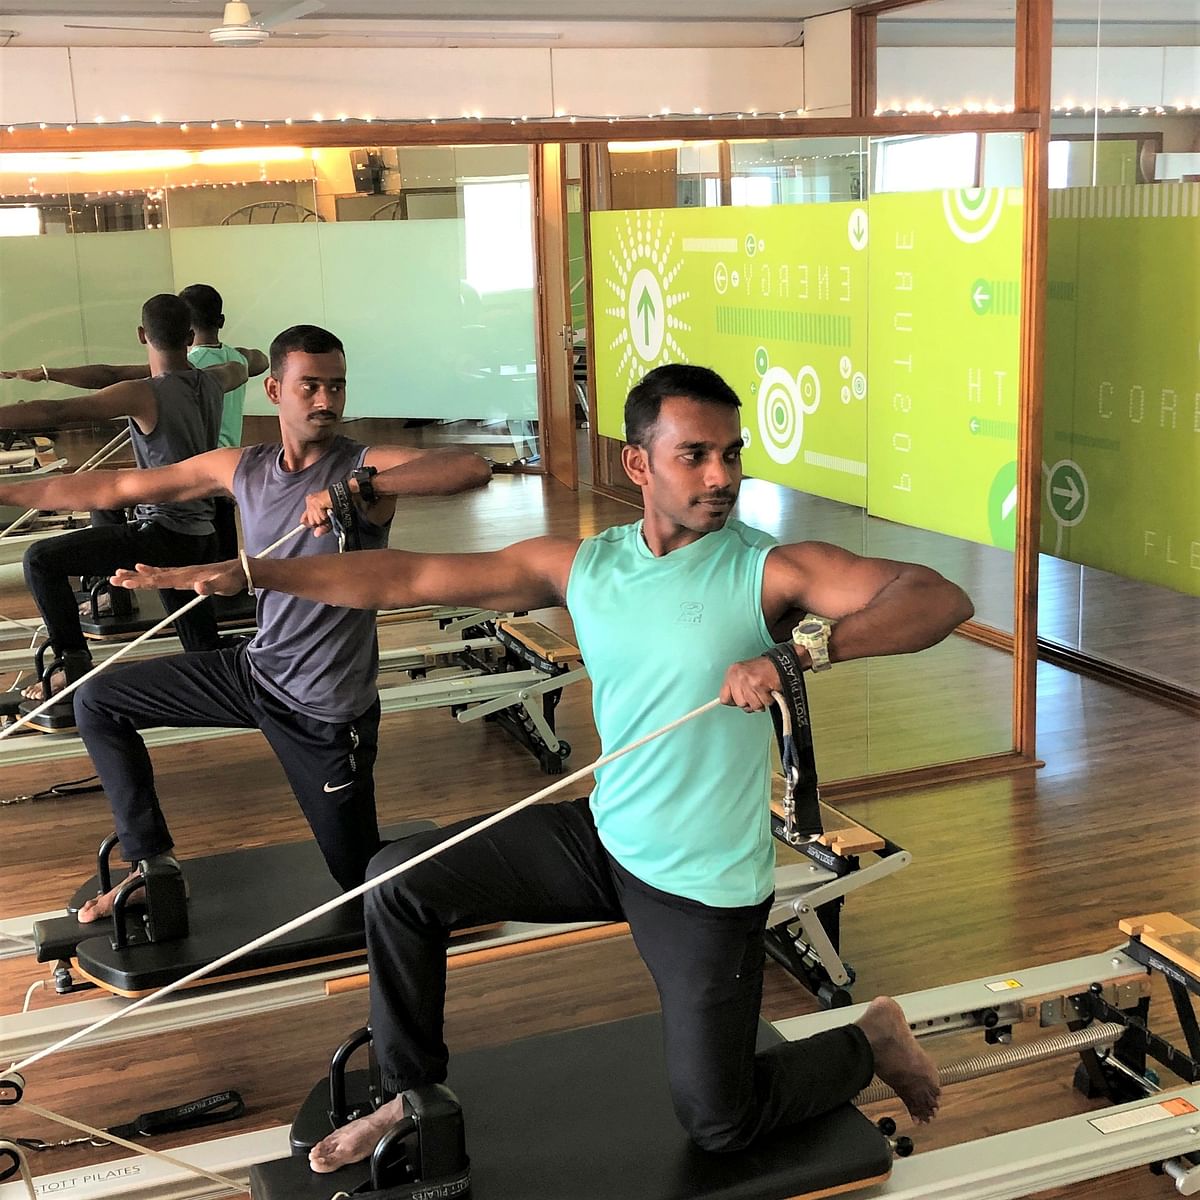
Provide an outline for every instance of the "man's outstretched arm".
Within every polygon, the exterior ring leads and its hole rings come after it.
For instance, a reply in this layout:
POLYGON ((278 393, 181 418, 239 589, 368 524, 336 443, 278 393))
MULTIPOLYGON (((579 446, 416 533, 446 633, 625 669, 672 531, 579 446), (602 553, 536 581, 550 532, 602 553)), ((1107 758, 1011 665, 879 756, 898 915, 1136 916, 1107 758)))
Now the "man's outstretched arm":
POLYGON ((135 504, 194 499, 229 494, 233 476, 241 451, 234 447, 209 452, 163 468, 110 471, 96 470, 49 476, 23 483, 0 483, 0 504, 18 505, 28 509, 60 510, 121 508, 135 504))
POLYGON ((152 430, 157 421, 157 401, 149 379, 123 381, 105 387, 90 395, 57 400, 44 400, 0 407, 0 429, 40 429, 76 425, 89 425, 123 417, 131 417, 144 429, 152 430))
MULTIPOLYGON (((424 554, 386 550, 367 551, 289 559, 249 558, 251 581, 254 589, 285 592, 312 601, 342 607, 373 610, 437 604, 474 606, 502 612, 562 605, 578 541, 547 537, 524 541, 495 552, 472 554, 424 554)), ((122 571, 113 576, 112 583, 128 588, 193 590, 201 594, 233 595, 247 588, 247 578, 241 562, 237 561, 184 568, 161 568, 141 565, 134 571, 122 571)))
POLYGON ((127 365, 89 364, 72 367, 39 366, 31 368, 9 371, 0 371, 0 378, 11 378, 33 383, 50 382, 87 390, 98 390, 119 382, 151 378, 151 369, 148 362, 127 365))

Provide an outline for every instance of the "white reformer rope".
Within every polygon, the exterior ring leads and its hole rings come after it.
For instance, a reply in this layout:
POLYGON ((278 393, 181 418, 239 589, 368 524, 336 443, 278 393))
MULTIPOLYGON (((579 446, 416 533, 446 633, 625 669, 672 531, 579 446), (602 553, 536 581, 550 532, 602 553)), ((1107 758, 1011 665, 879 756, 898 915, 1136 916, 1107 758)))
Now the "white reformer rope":
MULTIPOLYGON (((0 740, 8 737, 72 693, 99 673, 163 630, 180 616, 185 614, 209 597, 197 594, 194 598, 125 645, 105 660, 97 664, 77 680, 69 683, 46 699, 39 705, 0 731, 0 740)), ((307 528, 302 522, 254 558, 264 557, 307 528)))

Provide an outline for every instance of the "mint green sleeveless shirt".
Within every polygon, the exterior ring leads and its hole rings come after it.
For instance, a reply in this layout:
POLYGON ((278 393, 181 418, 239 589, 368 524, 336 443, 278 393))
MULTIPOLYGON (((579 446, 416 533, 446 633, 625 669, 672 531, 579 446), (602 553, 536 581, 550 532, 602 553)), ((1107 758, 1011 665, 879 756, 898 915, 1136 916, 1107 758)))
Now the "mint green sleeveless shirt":
MULTIPOLYGON (((657 559, 642 539, 642 523, 612 528, 581 543, 568 581, 567 602, 592 685, 594 717, 605 753, 624 746, 717 696, 729 665, 758 655, 773 644, 762 613, 762 571, 774 538, 733 519, 724 528, 657 559)), ((717 907, 756 905, 772 892, 775 860, 769 814, 771 718, 722 705, 599 770, 590 804, 602 844, 623 867, 652 887, 717 907)))
MULTIPOLYGON (((237 447, 241 445, 244 403, 247 384, 224 394, 221 424, 216 447, 237 447)), ((217 346, 195 345, 188 350, 188 359, 192 366, 201 369, 230 362, 237 362, 244 366, 248 366, 246 358, 234 347, 223 343, 217 346)))

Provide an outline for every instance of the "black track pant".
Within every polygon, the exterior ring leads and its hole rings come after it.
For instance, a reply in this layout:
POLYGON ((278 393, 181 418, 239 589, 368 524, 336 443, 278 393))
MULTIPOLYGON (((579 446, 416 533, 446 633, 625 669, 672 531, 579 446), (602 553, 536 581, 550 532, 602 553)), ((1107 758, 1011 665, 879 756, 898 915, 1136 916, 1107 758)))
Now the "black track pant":
MULTIPOLYGON (((738 1150, 765 1132, 814 1117, 852 1098, 873 1076, 873 1055, 864 1033, 854 1024, 755 1053, 762 988, 765 919, 770 901, 746 908, 714 908, 651 888, 621 868, 601 847, 586 799, 529 808, 367 893, 366 907, 374 1049, 391 1092, 446 1079, 448 1054, 443 1038, 447 941, 451 930, 509 920, 532 922, 626 920, 660 993, 669 1083, 676 1114, 692 1140, 707 1150, 738 1150)), ((377 875, 474 822, 467 821, 385 846, 370 864, 370 875, 377 875)))
MULTIPOLYGON (((69 576, 109 576, 119 568, 130 568, 139 562, 160 566, 185 566, 214 560, 217 540, 213 534, 194 536, 173 532, 152 521, 132 523, 104 524, 39 539, 28 547, 24 556, 24 578, 46 625, 50 642, 59 654, 87 648, 80 624, 77 600, 69 581, 69 576)), ((207 599, 177 621, 177 631, 184 649, 191 651, 215 649, 220 641, 212 603, 207 599)), ((194 598, 194 593, 173 590, 160 592, 166 610, 172 613, 194 598)))
MULTIPOLYGON (((280 760, 334 878, 344 890, 363 881, 367 864, 380 845, 374 802, 373 770, 378 748, 379 700, 351 722, 331 723, 301 714, 260 687, 251 674, 244 646, 199 654, 178 655, 105 671, 84 685, 75 695, 76 723, 109 798, 124 856, 132 862, 168 850, 174 845, 156 794, 150 756, 138 730, 153 726, 259 728, 280 760)), ((228 789, 217 772, 208 781, 214 792, 228 789)))

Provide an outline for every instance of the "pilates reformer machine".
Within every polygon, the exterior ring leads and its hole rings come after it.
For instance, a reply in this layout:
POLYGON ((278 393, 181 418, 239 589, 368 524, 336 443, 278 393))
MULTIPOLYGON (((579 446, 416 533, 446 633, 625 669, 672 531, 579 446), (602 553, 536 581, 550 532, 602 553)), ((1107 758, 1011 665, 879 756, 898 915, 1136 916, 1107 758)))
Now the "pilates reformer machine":
MULTIPOLYGON (((38 1008, 0 1021, 0 1060, 14 1060, 130 1006, 131 1002, 215 960, 246 941, 332 899, 337 893, 313 842, 237 850, 185 862, 192 898, 150 886, 146 910, 123 907, 119 918, 81 927, 73 911, 111 883, 112 838, 101 847, 101 869, 75 893, 64 912, 0 922, 0 955, 10 958, 30 956, 47 965, 51 986, 58 995, 96 989, 100 998, 38 1008)), ((774 958, 826 1005, 849 1005, 854 969, 840 956, 839 909, 851 894, 896 872, 911 862, 911 854, 825 805, 820 806, 825 833, 776 869, 776 897, 769 916, 767 936, 774 958)), ((340 909, 258 952, 242 957, 226 976, 206 979, 202 988, 176 994, 169 1005, 148 1008, 89 1037, 88 1046, 141 1037, 160 1031, 314 1002, 365 986, 365 945, 361 920, 340 909)), ((450 969, 625 935, 625 924, 538 925, 512 922, 455 935, 448 950, 450 969)), ((381 831, 387 841, 431 827, 429 822, 413 822, 381 831)))
MULTIPOLYGON (((461 724, 487 719, 496 723, 531 753, 548 775, 560 773, 572 747, 555 732, 555 715, 563 688, 587 678, 577 650, 569 641, 535 620, 464 608, 421 608, 379 614, 381 623, 436 621, 447 638, 436 642, 380 652, 380 675, 408 674, 409 682, 379 689, 383 714, 447 707, 461 724)), ((72 733, 37 733, 0 740, 0 765, 59 761, 87 754, 81 738, 72 733)), ((163 728, 145 732, 146 743, 152 747, 251 733, 255 730, 163 728)), ((29 660, 28 649, 0 652, 0 667, 29 660)), ((158 652, 159 642, 152 640, 133 648, 132 654, 142 659, 158 652)), ((94 655, 99 662, 115 654, 120 647, 103 642, 94 655)))
MULTIPOLYGON (((179 1166, 125 1157, 88 1171, 87 1200, 217 1196, 213 1173, 251 1191, 252 1200, 419 1200, 467 1195, 479 1200, 603 1200, 812 1200, 837 1194, 867 1200, 1009 1200, 1144 1165, 1164 1178, 1164 1194, 1200 1195, 1200 1035, 1194 1006, 1200 991, 1200 930, 1167 912, 1121 921, 1127 941, 1105 953, 1000 974, 898 997, 912 1030, 928 1044, 947 1032, 980 1031, 987 1047, 980 1056, 943 1065, 944 1108, 953 1104, 953 1085, 1043 1060, 1077 1055, 1076 1087, 1110 1105, 1006 1133, 919 1153, 889 1115, 872 1122, 857 1106, 884 1103, 891 1094, 876 1082, 852 1103, 735 1154, 709 1155, 692 1147, 675 1121, 666 1090, 657 1016, 630 1019, 455 1055, 447 1085, 405 1092, 405 1118, 380 1141, 371 1159, 324 1176, 309 1171, 307 1147, 377 1102, 379 1085, 372 1068, 349 1070, 354 1053, 370 1046, 367 1030, 357 1031, 334 1053, 327 1078, 314 1085, 291 1126, 238 1134, 176 1152, 211 1176, 199 1180, 179 1166), (1179 1048, 1149 1029, 1150 989, 1155 977, 1169 988, 1186 1044, 1179 1048), (1181 1081, 1164 1087, 1147 1065, 1152 1060, 1181 1081), (1015 1031, 1028 1026, 1048 1030, 1048 1036, 1015 1041, 1015 1031)), ((859 1016, 859 1008, 845 1008, 760 1026, 760 1045, 804 1037, 859 1016)), ((0 1187, 0 1200, 55 1194, 84 1172, 32 1179, 18 1147, 9 1150, 8 1179, 29 1178, 0 1187)), ((26 1086, 19 1072, 0 1081, 0 1102, 19 1107, 26 1086)))
MULTIPOLYGON (((111 996, 8 1018, 0 1035, 0 1058, 21 1056, 121 1009, 123 1004, 191 975, 263 933, 330 901, 337 893, 312 842, 270 846, 190 860, 184 865, 194 893, 188 901, 178 876, 122 888, 145 904, 135 910, 119 899, 112 920, 81 927, 73 913, 89 898, 112 887, 110 860, 115 837, 101 845, 97 874, 80 888, 63 913, 0 923, 0 952, 10 957, 31 953, 50 968, 55 990, 61 994, 95 986, 111 996)), ((850 1005, 854 971, 840 955, 840 909, 850 894, 905 867, 912 856, 901 847, 820 802, 803 680, 796 680, 799 691, 782 745, 785 787, 771 821, 776 841, 790 849, 776 872, 775 899, 768 916, 767 945, 774 958, 826 1006, 850 1005)), ((172 1021, 216 1020, 286 1004, 304 1003, 364 985, 365 945, 361 919, 339 909, 262 948, 240 956, 231 971, 204 979, 206 1002, 197 1006, 178 993, 170 1007, 143 1011, 103 1033, 105 1037, 141 1036, 172 1021), (254 984, 238 983, 246 975, 255 975, 254 984)), ((513 922, 456 936, 449 947, 451 967, 625 934, 626 925, 531 925, 513 922)), ((424 823, 383 831, 390 840, 429 826, 424 823)))

